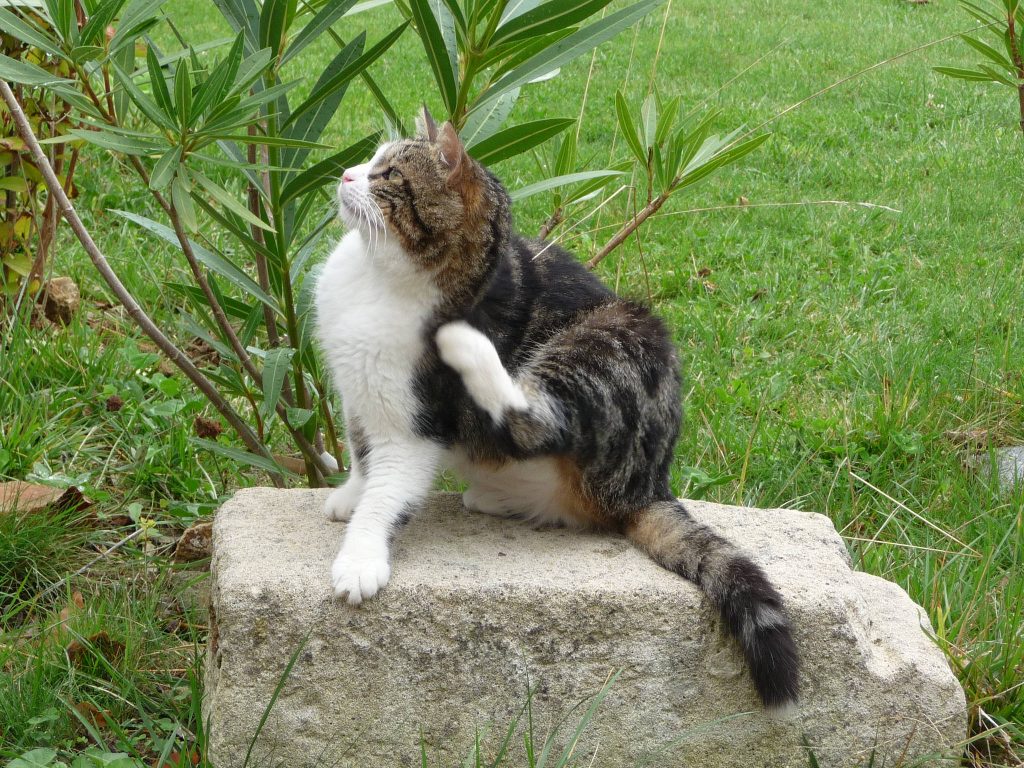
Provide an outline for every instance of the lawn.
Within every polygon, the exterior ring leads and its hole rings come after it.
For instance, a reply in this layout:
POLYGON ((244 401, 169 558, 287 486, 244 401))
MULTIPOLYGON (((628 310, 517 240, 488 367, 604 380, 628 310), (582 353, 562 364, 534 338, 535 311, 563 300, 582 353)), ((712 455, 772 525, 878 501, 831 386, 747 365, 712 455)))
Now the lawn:
MULTIPOLYGON (((638 101, 647 93, 656 49, 657 88, 688 106, 717 105, 721 128, 765 126, 772 139, 738 166, 678 196, 597 270, 623 294, 649 301, 670 323, 685 363, 687 420, 673 473, 679 495, 737 504, 805 509, 826 513, 842 533, 859 568, 898 582, 926 611, 966 690, 977 730, 995 731, 970 753, 979 764, 1017 765, 1024 753, 1024 487, 1005 492, 966 459, 1024 441, 1024 246, 1020 216, 1024 199, 1024 142, 1009 92, 946 79, 930 67, 975 61, 965 44, 948 40, 873 69, 779 116, 784 110, 848 75, 974 25, 953 0, 848 2, 674 0, 629 32, 524 94, 515 119, 575 115, 586 87, 579 147, 595 168, 626 156, 613 111, 616 88, 638 101)), ((0 758, 45 745, 71 753, 95 738, 154 758, 162 744, 195 735, 197 686, 206 626, 180 585, 201 575, 172 566, 166 552, 184 526, 208 514, 237 487, 265 483, 267 477, 196 449, 189 441, 194 418, 212 409, 144 343, 65 230, 53 269, 80 282, 84 310, 67 328, 16 329, 0 352, 0 478, 80 484, 94 503, 86 520, 0 515, 0 758), (115 554, 63 582, 97 553, 128 536, 134 537, 115 554), (104 727, 93 726, 97 710, 109 714, 104 727), (77 655, 66 649, 91 638, 77 655)), ((176 318, 177 298, 162 286, 186 267, 107 209, 155 213, 146 192, 92 149, 80 169, 78 206, 117 272, 159 320, 189 340, 176 318)), ((402 113, 411 116, 423 100, 442 113, 419 42, 409 33, 371 71, 402 113)), ((587 257, 613 233, 625 212, 616 201, 597 212, 589 200, 555 233, 566 246, 587 257)), ((380 112, 361 84, 355 84, 330 128, 329 143, 345 145, 381 126, 380 112)), ((209 0, 169 0, 169 15, 198 40, 225 35, 209 0)), ((365 26, 376 40, 399 20, 387 6, 344 21, 336 28, 349 37, 365 26)), ((495 168, 513 189, 539 179, 537 160, 525 156, 495 168)), ((519 229, 535 233, 551 211, 543 195, 516 209, 519 229)), ((294 63, 294 77, 314 74, 330 51, 322 44, 294 63)))

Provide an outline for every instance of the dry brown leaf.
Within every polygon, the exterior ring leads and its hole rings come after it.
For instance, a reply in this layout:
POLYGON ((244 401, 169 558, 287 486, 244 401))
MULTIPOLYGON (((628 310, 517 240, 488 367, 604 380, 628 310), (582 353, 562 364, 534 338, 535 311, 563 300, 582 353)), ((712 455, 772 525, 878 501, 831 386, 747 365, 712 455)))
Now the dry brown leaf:
POLYGON ((125 646, 123 642, 111 638, 106 631, 101 631, 87 638, 85 643, 74 639, 65 649, 69 659, 73 665, 80 666, 92 649, 103 656, 110 664, 115 664, 123 658, 125 650, 125 646))
POLYGON ((19 481, 12 481, 0 483, 0 511, 9 511, 32 512, 43 509, 58 501, 65 491, 62 489, 19 481))
POLYGON ((223 432, 223 428, 219 421, 201 416, 196 416, 194 422, 194 429, 197 437, 214 440, 223 432))
POLYGON ((20 481, 0 482, 0 512, 35 512, 50 508, 60 511, 87 509, 92 503, 74 486, 63 489, 20 481))
POLYGON ((98 730, 105 727, 107 721, 110 716, 108 712, 101 710, 93 704, 89 702, 79 702, 72 705, 81 717, 92 725, 93 728, 98 730))
MULTIPOLYGON (((200 757, 197 750, 193 750, 185 752, 174 749, 162 764, 168 768, 191 768, 200 765, 200 757)), ((151 768, 156 768, 160 762, 159 757, 156 757, 151 764, 151 768)))
POLYGON ((306 470, 305 463, 302 458, 279 454, 273 454, 273 458, 280 466, 289 471, 297 474, 304 475, 306 470))

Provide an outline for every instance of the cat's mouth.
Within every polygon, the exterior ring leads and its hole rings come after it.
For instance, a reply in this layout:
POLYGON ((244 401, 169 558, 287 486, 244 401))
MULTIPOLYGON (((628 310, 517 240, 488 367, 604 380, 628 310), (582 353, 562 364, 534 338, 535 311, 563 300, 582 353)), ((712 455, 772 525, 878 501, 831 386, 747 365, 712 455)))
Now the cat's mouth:
POLYGON ((368 234, 376 234, 385 230, 385 220, 380 208, 371 196, 354 189, 349 185, 339 184, 338 190, 339 216, 348 227, 358 229, 368 234))

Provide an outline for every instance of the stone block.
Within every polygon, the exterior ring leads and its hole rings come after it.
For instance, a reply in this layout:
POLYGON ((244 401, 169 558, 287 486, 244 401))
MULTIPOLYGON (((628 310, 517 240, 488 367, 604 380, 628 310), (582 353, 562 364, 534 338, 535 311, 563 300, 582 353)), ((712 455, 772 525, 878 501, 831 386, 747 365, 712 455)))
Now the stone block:
MULTIPOLYGON (((324 491, 253 489, 238 492, 218 513, 214 526, 211 636, 205 706, 212 725, 212 757, 217 768, 239 768, 290 657, 304 644, 257 741, 250 766, 420 766, 421 740, 434 765, 461 765, 479 730, 497 744, 533 686, 534 735, 540 740, 559 716, 599 690, 614 670, 622 671, 574 751, 583 766, 653 765, 710 768, 809 766, 805 739, 824 768, 866 765, 873 750, 876 764, 955 764, 966 729, 965 695, 935 643, 925 614, 898 585, 851 569, 845 546, 826 516, 788 510, 759 510, 691 502, 691 513, 740 544, 765 568, 786 599, 803 662, 801 701, 792 713, 768 713, 761 708, 737 647, 723 634, 716 614, 694 586, 654 564, 622 538, 612 535, 531 528, 466 512, 456 495, 438 494, 398 537, 391 584, 375 598, 355 609, 333 598, 328 574, 345 526, 324 519, 324 491)), ((585 707, 568 715, 567 739, 585 707)))

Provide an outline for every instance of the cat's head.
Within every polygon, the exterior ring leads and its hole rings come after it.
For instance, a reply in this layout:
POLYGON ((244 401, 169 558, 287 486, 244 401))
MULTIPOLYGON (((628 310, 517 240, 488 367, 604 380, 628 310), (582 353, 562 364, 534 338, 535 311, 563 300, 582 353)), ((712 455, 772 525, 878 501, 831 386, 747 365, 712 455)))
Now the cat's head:
POLYGON ((378 241, 383 233, 388 239, 395 238, 407 254, 420 257, 426 262, 439 258, 449 244, 478 239, 475 233, 488 229, 496 216, 507 217, 507 196, 500 184, 486 169, 470 157, 451 123, 446 122, 439 128, 424 108, 420 136, 387 143, 381 146, 369 162, 346 169, 338 186, 339 214, 348 227, 357 228, 378 241))

